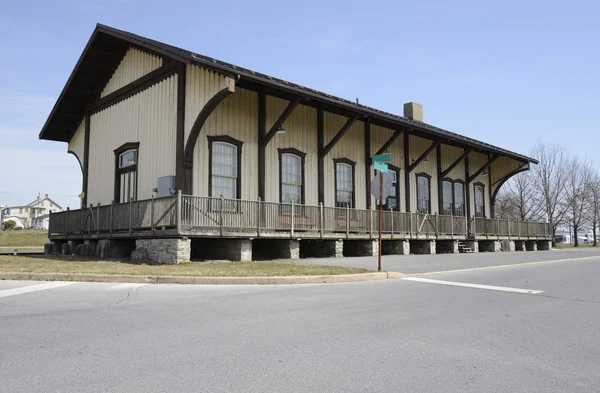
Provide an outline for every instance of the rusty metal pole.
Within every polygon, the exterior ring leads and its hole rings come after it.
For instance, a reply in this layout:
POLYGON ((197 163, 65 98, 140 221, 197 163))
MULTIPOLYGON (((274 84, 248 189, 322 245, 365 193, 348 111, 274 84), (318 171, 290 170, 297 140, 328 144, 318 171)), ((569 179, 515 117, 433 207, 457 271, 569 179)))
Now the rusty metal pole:
POLYGON ((381 271, 381 266, 382 244, 382 206, 383 184, 383 176, 381 171, 379 174, 380 179, 379 202, 379 229, 378 252, 378 271, 381 271))

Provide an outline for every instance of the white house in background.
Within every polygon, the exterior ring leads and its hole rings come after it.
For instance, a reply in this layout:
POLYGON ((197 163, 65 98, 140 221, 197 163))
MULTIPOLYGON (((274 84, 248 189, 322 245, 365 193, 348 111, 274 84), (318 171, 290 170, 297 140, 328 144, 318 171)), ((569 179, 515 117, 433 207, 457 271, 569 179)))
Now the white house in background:
POLYGON ((49 220, 50 214, 44 214, 44 215, 33 218, 31 228, 37 230, 48 230, 49 228, 49 220))
MULTIPOLYGON (((62 207, 48 197, 47 193, 43 199, 38 193, 37 199, 28 204, 21 206, 17 206, 3 207, 1 210, 1 222, 3 223, 9 220, 14 220, 17 224, 18 227, 27 228, 35 228, 34 219, 57 212, 63 211, 62 207)), ((36 225, 43 222, 43 220, 37 220, 36 225)), ((47 230, 47 222, 45 228, 47 230)))

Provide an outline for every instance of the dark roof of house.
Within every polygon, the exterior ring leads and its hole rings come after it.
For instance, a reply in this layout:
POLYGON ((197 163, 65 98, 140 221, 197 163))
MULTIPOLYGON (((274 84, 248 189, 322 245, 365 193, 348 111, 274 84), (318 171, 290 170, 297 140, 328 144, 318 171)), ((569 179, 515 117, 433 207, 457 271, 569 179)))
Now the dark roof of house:
POLYGON ((98 24, 93 33, 40 133, 40 139, 54 140, 68 142, 84 116, 86 108, 93 99, 98 96, 102 87, 131 45, 189 64, 196 64, 232 77, 239 78, 238 85, 250 88, 263 87, 270 94, 290 99, 298 97, 306 99, 303 103, 321 105, 325 110, 348 116, 362 116, 370 118, 372 123, 398 129, 407 129, 419 136, 441 138, 447 143, 474 148, 483 152, 494 153, 533 163, 539 163, 535 159, 437 127, 405 117, 386 112, 277 78, 157 41, 104 25, 98 24))

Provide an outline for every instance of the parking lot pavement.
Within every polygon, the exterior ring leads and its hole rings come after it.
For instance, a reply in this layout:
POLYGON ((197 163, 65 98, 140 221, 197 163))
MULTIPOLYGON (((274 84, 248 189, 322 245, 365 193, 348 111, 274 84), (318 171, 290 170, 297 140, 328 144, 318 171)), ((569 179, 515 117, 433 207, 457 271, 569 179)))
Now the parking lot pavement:
POLYGON ((396 391, 419 392, 595 392, 600 391, 600 333, 600 296, 596 282, 600 269, 597 258, 513 266, 503 268, 426 274, 418 277, 421 281, 403 279, 324 285, 226 286, 139 284, 73 283, 52 286, 37 282, 0 281, 0 392, 170 392, 174 391, 237 392, 385 392, 396 391))
MULTIPOLYGON (((457 254, 417 255, 387 255, 382 257, 382 270, 412 274, 486 267, 558 260, 600 257, 600 249, 582 248, 578 249, 526 252, 512 252, 457 254)), ((377 257, 346 257, 342 258, 310 258, 298 260, 297 262, 310 264, 340 266, 377 270, 377 257)))

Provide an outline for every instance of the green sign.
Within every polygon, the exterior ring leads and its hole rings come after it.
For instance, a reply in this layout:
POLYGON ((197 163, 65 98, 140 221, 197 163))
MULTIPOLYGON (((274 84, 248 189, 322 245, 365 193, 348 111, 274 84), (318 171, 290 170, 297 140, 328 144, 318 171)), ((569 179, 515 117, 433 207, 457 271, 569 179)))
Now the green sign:
POLYGON ((383 163, 389 163, 391 160, 391 154, 389 153, 385 153, 383 154, 375 155, 371 158, 374 163, 378 162, 383 163))
POLYGON ((387 164, 380 162, 375 161, 374 164, 374 169, 379 171, 382 172, 388 172, 388 168, 387 164))

